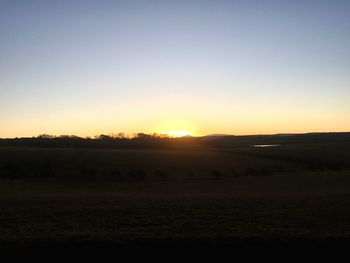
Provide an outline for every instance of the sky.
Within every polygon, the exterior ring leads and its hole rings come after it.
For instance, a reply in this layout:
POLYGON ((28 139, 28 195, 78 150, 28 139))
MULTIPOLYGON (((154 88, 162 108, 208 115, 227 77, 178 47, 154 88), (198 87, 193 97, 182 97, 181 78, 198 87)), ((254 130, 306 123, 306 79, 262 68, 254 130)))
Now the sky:
POLYGON ((272 0, 214 0, 210 1, 178 0, 169 1, 141 0, 114 1, 68 0, 57 1, 45 0, 0 0, 0 137, 36 136, 40 134, 89 136, 123 132, 129 134, 140 132, 151 133, 188 132, 194 135, 217 134, 261 134, 350 131, 350 1, 272 0))

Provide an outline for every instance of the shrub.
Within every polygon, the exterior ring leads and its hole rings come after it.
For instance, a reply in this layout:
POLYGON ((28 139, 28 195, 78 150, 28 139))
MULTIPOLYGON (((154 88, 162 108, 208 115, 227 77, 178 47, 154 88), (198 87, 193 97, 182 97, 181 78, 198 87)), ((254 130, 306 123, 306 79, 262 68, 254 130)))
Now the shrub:
POLYGON ((121 181, 125 180, 125 179, 122 173, 118 170, 114 170, 111 172, 112 178, 114 178, 121 181))
POLYGON ((253 168, 246 168, 245 173, 248 175, 252 175, 256 174, 256 170, 253 168))
POLYGON ((318 171, 322 170, 322 167, 318 165, 314 164, 310 164, 307 166, 307 170, 308 169, 312 171, 318 171))
POLYGON ((4 164, 3 163, 1 174, 1 178, 8 179, 16 179, 20 177, 21 173, 21 167, 17 164, 12 162, 8 162, 4 164))
POLYGON ((128 177, 132 180, 138 181, 142 181, 146 179, 147 174, 145 170, 141 169, 134 169, 136 170, 132 170, 128 173, 128 177))
POLYGON ((260 172, 263 174, 267 174, 271 172, 271 171, 270 167, 264 166, 263 165, 260 169, 260 172))
POLYGON ((96 176, 97 172, 96 168, 92 167, 83 167, 82 169, 81 167, 80 174, 83 176, 87 178, 92 178, 96 176))
POLYGON ((213 179, 217 180, 222 178, 223 176, 223 175, 220 171, 216 170, 211 170, 210 173, 210 175, 213 179))
POLYGON ((188 172, 186 176, 188 178, 192 180, 196 179, 195 178, 195 173, 193 172, 188 172))
POLYGON ((231 169, 230 172, 231 175, 235 177, 239 176, 238 172, 234 169, 231 169))
POLYGON ((275 169, 277 172, 283 172, 284 170, 282 166, 276 166, 275 169))
POLYGON ((327 168, 332 171, 337 171, 341 170, 341 166, 337 164, 329 164, 328 163, 327 168))
POLYGON ((154 174, 155 177, 161 180, 166 181, 168 176, 163 170, 159 170, 159 169, 155 171, 154 174))

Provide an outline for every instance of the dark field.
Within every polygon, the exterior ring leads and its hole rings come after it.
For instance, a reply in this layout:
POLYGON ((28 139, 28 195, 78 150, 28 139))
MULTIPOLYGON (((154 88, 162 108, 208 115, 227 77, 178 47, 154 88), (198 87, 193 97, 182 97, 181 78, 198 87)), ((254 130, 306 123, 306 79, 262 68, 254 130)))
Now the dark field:
POLYGON ((125 150, 0 148, 0 208, 0 244, 3 249, 24 248, 110 248, 124 250, 143 248, 150 250, 155 248, 196 251, 224 250, 242 255, 251 250, 298 247, 304 250, 327 248, 348 248, 350 233, 350 144, 342 142, 294 144, 268 148, 215 148, 188 150, 125 150))

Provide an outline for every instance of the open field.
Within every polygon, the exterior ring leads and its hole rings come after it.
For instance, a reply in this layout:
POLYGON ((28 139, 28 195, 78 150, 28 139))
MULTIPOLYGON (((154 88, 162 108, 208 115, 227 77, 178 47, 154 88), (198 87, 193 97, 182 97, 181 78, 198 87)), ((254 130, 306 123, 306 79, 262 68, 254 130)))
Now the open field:
POLYGON ((48 170, 58 178, 72 180, 77 178, 81 181, 83 176, 98 179, 119 179, 112 173, 117 171, 126 176, 129 171, 136 169, 143 169, 148 180, 155 180, 153 171, 161 169, 169 179, 175 180, 188 178, 189 173, 193 174, 190 179, 204 179, 210 177, 210 171, 215 170, 219 171, 225 179, 238 176, 251 175, 265 175, 273 173, 308 172, 313 171, 350 169, 349 143, 346 148, 341 142, 336 144, 294 145, 266 148, 254 148, 250 147, 238 148, 213 148, 181 150, 132 150, 80 149, 57 149, 35 148, 0 148, 0 169, 2 177, 15 178, 28 178, 33 177, 42 172, 44 177, 48 176, 48 170), (84 170, 94 170, 90 174, 84 170), (345 147, 339 151, 338 146, 345 147))
POLYGON ((151 244, 192 245, 237 247, 254 242, 295 242, 308 242, 320 244, 338 242, 342 245, 347 244, 350 237, 350 177, 348 149, 345 145, 341 153, 334 145, 309 145, 267 148, 205 149, 188 151, 146 150, 42 149, 32 148, 0 148, 0 154, 2 171, 0 183, 0 243, 2 248, 21 248, 49 246, 55 244, 85 244, 104 244, 121 246, 129 244, 151 244), (134 169, 142 170, 145 176, 140 179, 129 175, 134 169), (43 166, 51 171, 50 176, 43 176, 40 172, 43 166), (166 176, 160 177, 155 174, 160 169, 166 176), (212 175, 213 170, 218 171, 220 176, 212 175), (17 168, 13 170, 8 169, 9 165, 17 168))

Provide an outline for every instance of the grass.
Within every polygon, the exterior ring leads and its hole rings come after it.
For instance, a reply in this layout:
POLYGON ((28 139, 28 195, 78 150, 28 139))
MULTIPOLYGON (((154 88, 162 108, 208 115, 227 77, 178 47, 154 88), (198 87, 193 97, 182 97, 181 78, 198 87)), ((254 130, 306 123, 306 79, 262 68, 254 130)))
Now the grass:
MULTIPOLYGON (((308 152, 310 148, 302 149, 299 156, 302 160, 285 158, 284 154, 292 156, 298 152, 292 147, 284 149, 272 150, 259 149, 259 153, 249 148, 220 151, 213 149, 197 151, 117 150, 42 149, 0 148, 0 166, 12 162, 22 169, 29 167, 33 169, 43 163, 49 163, 54 172, 53 176, 36 178, 28 177, 0 180, 0 247, 29 247, 39 242, 49 243, 56 242, 95 242, 125 244, 132 242, 168 242, 172 240, 177 244, 208 242, 212 244, 243 242, 258 240, 348 240, 350 236, 350 184, 350 171, 346 169, 339 170, 325 169, 310 170, 308 152), (127 176, 129 172, 141 170, 147 174, 143 180, 120 179, 120 174, 127 176), (90 171, 86 178, 80 171, 90 171), (220 174, 220 180, 214 180, 216 174, 220 174), (191 172, 194 177, 187 177, 191 172), (162 177, 166 173, 166 180, 162 177)), ((314 148, 313 161, 319 157, 325 158, 322 152, 314 148)), ((347 162, 345 158, 341 160, 345 167, 347 162)))

